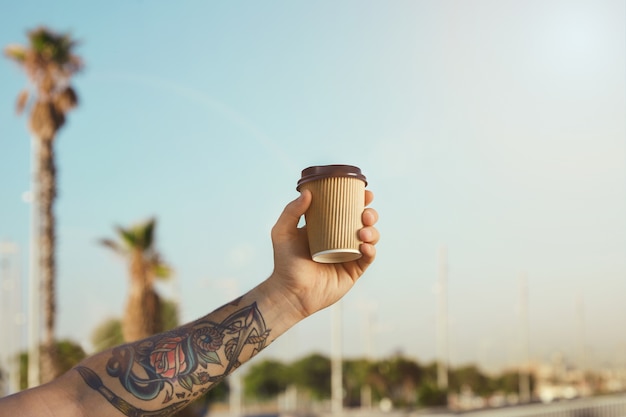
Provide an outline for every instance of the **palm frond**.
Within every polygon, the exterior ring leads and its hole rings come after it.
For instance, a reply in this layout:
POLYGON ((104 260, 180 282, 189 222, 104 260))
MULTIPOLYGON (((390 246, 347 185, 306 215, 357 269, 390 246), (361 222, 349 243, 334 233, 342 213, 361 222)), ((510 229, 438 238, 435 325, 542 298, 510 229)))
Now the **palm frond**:
POLYGON ((66 113, 70 110, 76 107, 78 103, 78 97, 74 89, 70 86, 65 88, 54 97, 54 104, 61 112, 66 113))
POLYGON ((156 223, 156 218, 150 218, 143 226, 143 246, 144 250, 151 249, 153 246, 156 223))
POLYGON ((13 44, 5 47, 4 52, 5 56, 15 61, 19 64, 23 64, 26 58, 27 53, 27 49, 20 45, 13 44))
POLYGON ((116 230, 118 234, 121 238, 127 248, 132 249, 136 249, 138 242, 138 238, 132 229, 125 229, 117 225, 116 230))
POLYGON ((158 279, 163 280, 170 278, 173 274, 173 270, 172 269, 169 265, 163 263, 159 263, 154 265, 153 264, 152 270, 153 269, 154 276, 158 279))
POLYGON ((26 88, 19 93, 19 94, 16 101, 16 112, 17 114, 21 114, 24 110, 28 102, 29 96, 29 92, 26 88))
POLYGON ((144 222, 136 224, 128 228, 117 227, 116 229, 118 233, 128 247, 145 252, 151 250, 154 242, 154 231, 156 226, 156 222, 154 218, 152 218, 144 222))
POLYGON ((40 27, 27 33, 32 47, 35 52, 45 59, 56 63, 57 65, 62 66, 69 62, 72 55, 72 50, 76 43, 68 34, 59 34, 45 27, 40 27))
POLYGON ((124 255, 128 252, 116 242, 110 239, 103 238, 105 239, 99 239, 98 243, 104 246, 109 248, 115 252, 119 254, 124 255))

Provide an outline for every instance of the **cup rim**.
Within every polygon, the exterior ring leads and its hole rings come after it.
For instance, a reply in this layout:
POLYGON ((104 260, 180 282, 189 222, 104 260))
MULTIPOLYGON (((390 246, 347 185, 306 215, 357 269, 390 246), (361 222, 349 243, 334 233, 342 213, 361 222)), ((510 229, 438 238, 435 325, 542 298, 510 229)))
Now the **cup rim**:
POLYGON ((352 165, 333 164, 331 165, 325 165, 311 166, 302 170, 301 177, 298 182, 296 187, 297 191, 300 191, 300 187, 305 183, 331 177, 343 177, 359 179, 364 182, 367 187, 367 181, 360 168, 352 165))

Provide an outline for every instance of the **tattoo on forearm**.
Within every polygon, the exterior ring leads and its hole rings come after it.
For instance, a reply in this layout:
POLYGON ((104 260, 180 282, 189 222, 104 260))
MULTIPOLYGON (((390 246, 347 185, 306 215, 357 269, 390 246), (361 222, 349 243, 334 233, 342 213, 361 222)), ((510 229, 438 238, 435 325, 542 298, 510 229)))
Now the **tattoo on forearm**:
POLYGON ((212 385, 221 380, 244 361, 253 356, 265 347, 270 330, 266 328, 264 320, 255 302, 251 305, 237 310, 220 323, 216 323, 203 319, 186 326, 133 343, 114 348, 106 367, 106 373, 110 376, 118 379, 123 388, 135 399, 150 402, 149 408, 156 408, 151 412, 134 406, 114 393, 104 385, 101 378, 92 370, 83 366, 76 368, 88 386, 97 391, 111 404, 127 416, 166 416, 182 408, 192 400, 207 392, 212 385), (153 407, 154 401, 161 406, 153 407))

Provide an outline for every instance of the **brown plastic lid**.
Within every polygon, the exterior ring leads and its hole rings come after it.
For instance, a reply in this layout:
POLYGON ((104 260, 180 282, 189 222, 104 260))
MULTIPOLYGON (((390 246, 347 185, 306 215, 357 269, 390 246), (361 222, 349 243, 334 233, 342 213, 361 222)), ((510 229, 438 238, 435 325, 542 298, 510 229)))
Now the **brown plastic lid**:
POLYGON ((363 181, 367 185, 366 178, 358 167, 349 165, 326 165, 322 166, 312 166, 302 170, 301 177, 297 185, 297 190, 300 191, 300 186, 305 183, 331 177, 352 177, 363 181))

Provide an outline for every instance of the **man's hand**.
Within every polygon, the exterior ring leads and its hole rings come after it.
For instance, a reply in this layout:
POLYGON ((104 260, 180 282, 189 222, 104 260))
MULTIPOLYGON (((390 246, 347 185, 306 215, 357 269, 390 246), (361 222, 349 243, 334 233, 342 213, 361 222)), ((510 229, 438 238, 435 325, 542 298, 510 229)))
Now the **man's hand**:
MULTIPOLYGON (((287 205, 272 230, 272 237, 274 252, 274 272, 268 281, 271 285, 273 291, 280 291, 297 312, 304 318, 338 301, 356 282, 374 260, 376 253, 375 245, 379 239, 379 232, 374 226, 378 219, 378 214, 374 209, 366 208, 361 216, 364 226, 359 232, 359 237, 363 242, 360 246, 362 257, 356 261, 334 264, 326 264, 314 262, 310 255, 306 227, 297 228, 299 220, 311 204, 312 194, 306 189, 298 198, 287 205)), ((373 199, 373 193, 366 189, 365 194, 365 206, 369 205, 373 199)))

